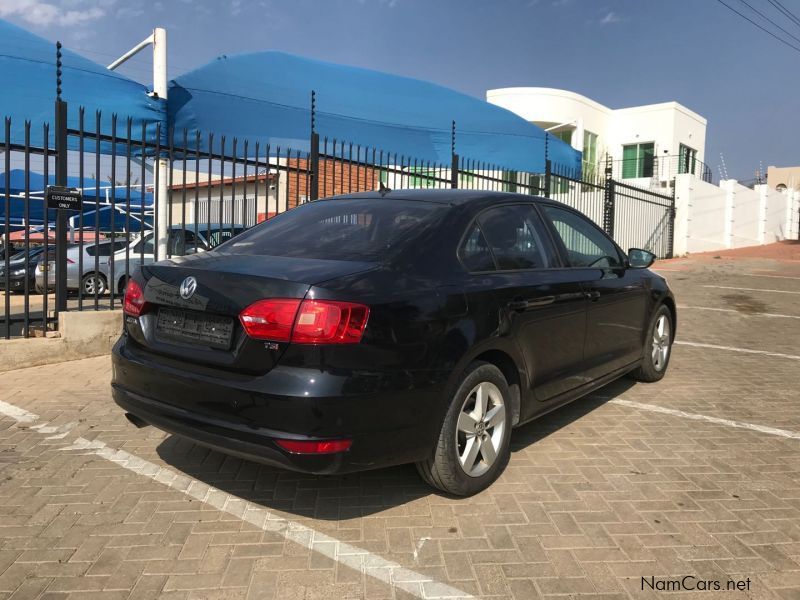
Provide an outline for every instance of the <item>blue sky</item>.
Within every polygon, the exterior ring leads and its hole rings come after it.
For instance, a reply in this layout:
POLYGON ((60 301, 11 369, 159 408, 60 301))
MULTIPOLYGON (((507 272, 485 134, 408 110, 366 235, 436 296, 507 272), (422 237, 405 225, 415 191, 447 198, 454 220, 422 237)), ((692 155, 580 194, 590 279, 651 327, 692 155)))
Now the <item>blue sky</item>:
MULTIPOLYGON (((0 0, 0 16, 53 40, 57 39, 93 60, 106 64, 148 35, 154 25, 168 28, 171 78, 221 55, 272 49, 429 80, 484 99, 488 88, 522 85, 555 87, 577 91, 612 107, 676 100, 708 118, 706 158, 718 179, 721 152, 731 178, 752 179, 760 165, 800 165, 798 113, 800 94, 800 54, 761 32, 714 0, 175 0, 124 2, 120 0, 0 0)), ((768 0, 747 1, 800 39, 800 28, 776 13, 768 0)), ((121 71, 143 82, 151 81, 149 56, 130 61, 121 71)), ((800 16, 800 0, 781 0, 785 6, 800 16)), ((743 13, 749 10, 740 0, 725 0, 743 13)))

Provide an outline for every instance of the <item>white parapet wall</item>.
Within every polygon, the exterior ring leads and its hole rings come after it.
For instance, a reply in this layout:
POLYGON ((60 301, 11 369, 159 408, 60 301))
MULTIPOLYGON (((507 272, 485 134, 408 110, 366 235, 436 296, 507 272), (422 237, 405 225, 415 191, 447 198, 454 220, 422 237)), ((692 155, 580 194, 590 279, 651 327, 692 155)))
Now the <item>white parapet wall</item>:
POLYGON ((779 192, 763 184, 750 188, 740 185, 736 180, 725 180, 716 185, 704 182, 689 174, 676 176, 675 201, 676 211, 674 241, 674 255, 680 256, 685 254, 772 243, 786 239, 798 239, 798 211, 800 207, 800 192, 793 190, 779 192))

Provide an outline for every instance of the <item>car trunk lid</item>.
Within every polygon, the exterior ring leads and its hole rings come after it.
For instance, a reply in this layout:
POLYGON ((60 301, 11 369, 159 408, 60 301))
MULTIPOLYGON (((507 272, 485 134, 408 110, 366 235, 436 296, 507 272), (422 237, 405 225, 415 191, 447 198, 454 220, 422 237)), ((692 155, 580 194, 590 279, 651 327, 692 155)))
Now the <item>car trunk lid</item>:
POLYGON ((140 345, 150 351, 169 356, 187 363, 187 368, 194 364, 255 373, 267 373, 278 361, 289 344, 248 338, 239 321, 240 312, 254 302, 269 298, 287 298, 302 299, 312 285, 349 274, 374 268, 376 263, 230 254, 213 252, 177 258, 142 267, 144 298, 148 308, 135 325, 129 322, 129 331, 140 345))

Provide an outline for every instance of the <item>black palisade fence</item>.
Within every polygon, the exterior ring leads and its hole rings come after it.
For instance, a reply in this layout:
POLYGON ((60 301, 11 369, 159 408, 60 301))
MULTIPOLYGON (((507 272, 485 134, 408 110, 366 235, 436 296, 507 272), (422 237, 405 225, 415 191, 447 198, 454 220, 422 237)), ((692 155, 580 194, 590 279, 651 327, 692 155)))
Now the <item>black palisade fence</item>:
POLYGON ((548 162, 542 174, 511 170, 493 162, 457 155, 454 125, 450 161, 437 162, 321 135, 312 129, 309 142, 301 149, 206 132, 165 130, 160 123, 149 123, 77 108, 77 126, 66 129, 67 186, 83 191, 83 210, 68 214, 66 265, 56 264, 55 210, 46 210, 44 192, 53 181, 57 154, 48 140, 59 138, 49 125, 22 124, 23 140, 17 140, 11 119, 6 118, 0 146, 3 184, 0 188, 0 233, 3 238, 0 280, 2 314, 0 337, 36 336, 56 327, 59 309, 52 294, 58 269, 67 269, 66 310, 103 310, 120 308, 126 281, 139 265, 171 256, 207 251, 243 230, 307 202, 336 195, 391 189, 469 189, 545 196, 580 210, 614 237, 622 248, 643 247, 662 257, 671 256, 674 203, 672 196, 628 185, 612 178, 612 162, 603 172, 579 173, 548 162), (154 232, 167 228, 165 243, 156 243, 154 232), (166 191, 166 207, 160 206, 159 189, 166 191))

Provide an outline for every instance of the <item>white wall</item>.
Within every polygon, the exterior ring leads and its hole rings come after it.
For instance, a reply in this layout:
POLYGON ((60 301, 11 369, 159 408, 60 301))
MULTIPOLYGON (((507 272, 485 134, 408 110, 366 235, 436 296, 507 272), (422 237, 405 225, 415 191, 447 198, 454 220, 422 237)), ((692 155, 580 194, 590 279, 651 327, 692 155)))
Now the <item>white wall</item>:
MULTIPOLYGON (((616 160, 622 160, 623 146, 629 144, 654 142, 656 156, 677 156, 681 142, 696 150, 698 160, 705 162, 705 139, 707 122, 705 118, 676 102, 670 102, 619 109, 612 109, 574 92, 550 88, 528 87, 489 89, 486 94, 487 101, 507 109, 527 120, 545 127, 565 123, 572 123, 578 134, 573 134, 573 146, 582 151, 582 130, 588 130, 598 135, 597 155, 599 160, 606 152, 616 160)), ((648 186, 651 181, 629 180, 634 184, 648 186)), ((668 176, 670 181, 676 169, 677 162, 668 176)))
POLYGON ((764 184, 751 189, 743 186, 734 180, 724 180, 718 186, 704 182, 688 174, 677 176, 675 194, 676 210, 674 244, 675 255, 749 246, 775 242, 787 239, 798 239, 797 223, 800 206, 800 191, 777 192, 764 184))

